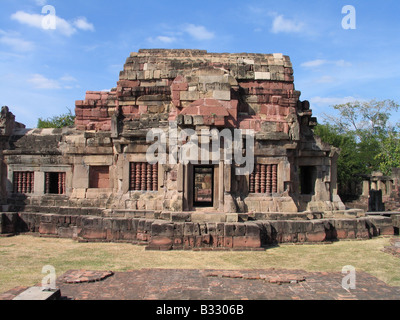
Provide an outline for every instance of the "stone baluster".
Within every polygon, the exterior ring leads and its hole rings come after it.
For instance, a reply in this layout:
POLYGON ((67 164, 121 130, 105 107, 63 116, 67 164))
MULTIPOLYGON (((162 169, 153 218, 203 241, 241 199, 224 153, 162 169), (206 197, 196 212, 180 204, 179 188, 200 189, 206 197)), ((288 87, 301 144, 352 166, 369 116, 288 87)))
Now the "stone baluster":
POLYGON ((136 163, 135 166, 136 168, 135 172, 136 176, 134 177, 136 177, 135 182, 135 190, 140 190, 141 184, 141 165, 140 163, 136 163))
POLYGON ((18 174, 18 187, 17 191, 18 193, 22 193, 22 181, 23 181, 22 177, 22 173, 20 171, 18 174))
POLYGON ((30 172, 27 172, 26 183, 26 193, 31 193, 31 176, 30 172))
POLYGON ((22 174, 22 193, 26 193, 27 179, 27 174, 28 173, 24 172, 22 174))
POLYGON ((260 193, 260 174, 261 168, 260 164, 257 164, 256 166, 255 183, 255 193, 260 193))
POLYGON ((260 191, 261 193, 265 193, 266 183, 266 165, 262 164, 264 165, 261 165, 260 182, 260 191))
POLYGON ((255 191, 255 172, 254 172, 256 170, 253 170, 253 171, 250 175, 249 178, 249 193, 254 193, 255 191))
POLYGON ((146 178, 147 173, 146 166, 147 168, 146 164, 147 165, 146 163, 142 163, 141 168, 141 190, 145 191, 146 189, 147 191, 146 178))
POLYGON ((272 166, 272 193, 277 193, 277 166, 276 164, 272 166))
POLYGON ((135 182, 136 174, 135 168, 136 169, 135 163, 131 162, 130 165, 130 169, 129 186, 129 190, 136 190, 135 182))
POLYGON ((153 169, 152 171, 153 173, 152 182, 153 186, 152 190, 154 191, 158 191, 158 165, 157 163, 152 165, 153 169))
POLYGON ((148 191, 152 191, 153 187, 152 182, 153 182, 152 171, 152 167, 151 165, 147 163, 146 165, 147 167, 146 181, 147 185, 147 189, 148 191))
POLYGON ((267 165, 266 183, 266 193, 271 194, 272 190, 271 180, 272 174, 272 165, 267 165))

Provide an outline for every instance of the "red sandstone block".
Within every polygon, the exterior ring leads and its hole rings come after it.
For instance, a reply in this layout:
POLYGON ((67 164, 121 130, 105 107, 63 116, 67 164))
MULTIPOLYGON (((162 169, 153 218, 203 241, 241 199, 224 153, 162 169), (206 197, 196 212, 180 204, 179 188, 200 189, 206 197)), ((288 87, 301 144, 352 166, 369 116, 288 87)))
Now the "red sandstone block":
POLYGON ((139 87, 140 85, 140 81, 136 80, 137 81, 127 80, 121 80, 117 82, 118 87, 127 88, 139 87))
POLYGON ((83 116, 83 109, 79 108, 75 108, 75 113, 76 117, 80 117, 83 116))
POLYGON ((394 235, 394 227, 392 226, 388 226, 386 227, 381 227, 380 230, 380 235, 394 235))
POLYGON ((225 236, 224 239, 224 244, 223 246, 227 248, 232 248, 233 246, 233 237, 231 236, 225 236))
POLYGON ((94 108, 92 109, 91 110, 91 116, 96 119, 100 118, 100 109, 98 108, 94 108))
POLYGON ((87 100, 100 100, 101 98, 101 94, 97 93, 89 92, 87 92, 85 98, 87 100))
POLYGON ((168 237, 158 236, 156 236, 151 238, 150 243, 151 246, 171 246, 172 248, 173 243, 173 239, 172 239, 168 237))
POLYGON ((134 113, 135 109, 135 107, 133 106, 123 106, 121 107, 122 109, 122 113, 125 114, 129 114, 134 113))
POLYGON ((92 110, 90 109, 84 109, 83 111, 83 115, 81 116, 86 117, 91 117, 92 115, 92 110))
POLYGON ((356 238, 361 239, 368 239, 370 238, 370 234, 369 234, 368 230, 358 230, 356 233, 356 238))
POLYGON ((349 230, 347 233, 347 239, 355 239, 356 237, 356 235, 355 230, 349 230))
POLYGON ((297 236, 297 241, 301 243, 306 242, 306 235, 303 233, 298 233, 297 236))
POLYGON ((343 239, 347 239, 347 231, 344 229, 336 229, 336 236, 338 240, 343 239))
POLYGON ((184 83, 174 83, 171 85, 171 89, 174 91, 187 91, 188 89, 188 83, 182 82, 184 83))
POLYGON ((240 121, 239 125, 240 129, 250 129, 250 121, 248 120, 243 120, 241 121, 240 121))
POLYGON ((233 237, 233 248, 257 248, 261 247, 261 241, 259 237, 238 236, 237 236, 235 237, 233 237))
POLYGON ((171 99, 174 100, 180 100, 180 92, 178 91, 173 90, 171 93, 171 99))
POLYGON ((319 232, 315 233, 306 233, 306 238, 308 242, 322 242, 326 240, 326 236, 325 232, 319 232))
POLYGON ((139 108, 139 114, 143 114, 148 112, 148 107, 146 106, 140 105, 139 108))
POLYGON ((85 101, 83 100, 76 100, 75 102, 75 106, 79 107, 80 106, 84 106, 85 105, 85 101))
POLYGON ((285 133, 289 133, 289 127, 288 123, 284 122, 286 123, 283 123, 283 132, 285 133))
POLYGON ((56 224, 52 223, 41 222, 39 226, 39 232, 40 234, 51 235, 56 235, 57 233, 57 229, 56 224))

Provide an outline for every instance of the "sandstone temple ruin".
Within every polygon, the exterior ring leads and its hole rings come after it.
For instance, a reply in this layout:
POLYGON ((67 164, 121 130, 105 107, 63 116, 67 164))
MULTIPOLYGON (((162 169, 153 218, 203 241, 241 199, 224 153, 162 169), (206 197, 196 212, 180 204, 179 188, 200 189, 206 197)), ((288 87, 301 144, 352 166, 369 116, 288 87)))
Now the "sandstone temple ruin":
MULTIPOLYGON (((108 92, 87 91, 85 99, 76 101, 76 118, 74 127, 59 129, 27 129, 17 122, 7 107, 3 107, 0 120, 1 192, 2 209, 15 215, 5 214, 3 226, 51 235, 76 237, 82 240, 133 240, 148 241, 151 246, 232 247, 236 236, 237 247, 258 247, 271 240, 271 223, 288 222, 275 235, 283 242, 282 234, 293 234, 284 241, 321 241, 338 235, 334 222, 325 219, 346 211, 336 189, 336 160, 340 152, 314 135, 312 129, 316 124, 308 101, 300 101, 300 92, 295 89, 292 65, 289 58, 281 54, 211 53, 201 50, 169 50, 151 49, 129 54, 116 86, 108 92), (164 150, 164 161, 149 162, 148 151, 155 146, 163 146, 152 153, 160 159, 164 150), (128 222, 122 227, 115 226, 123 220, 128 222), (250 163, 251 171, 242 171, 250 163)), ((353 210, 350 226, 338 228, 355 236, 365 237, 374 232, 369 218, 362 217, 362 211, 353 210)), ((376 217, 374 221, 391 232, 391 221, 376 217)))

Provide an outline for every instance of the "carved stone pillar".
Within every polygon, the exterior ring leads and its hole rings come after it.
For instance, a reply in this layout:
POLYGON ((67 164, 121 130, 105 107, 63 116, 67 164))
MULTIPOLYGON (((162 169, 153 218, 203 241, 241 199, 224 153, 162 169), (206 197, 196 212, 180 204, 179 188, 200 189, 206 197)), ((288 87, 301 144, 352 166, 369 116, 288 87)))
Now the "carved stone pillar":
POLYGON ((157 163, 152 165, 152 187, 153 191, 158 191, 158 165, 157 163))
POLYGON ((148 164, 147 165, 147 173, 146 177, 147 189, 148 191, 152 191, 153 189, 153 182, 152 169, 152 165, 148 164))
POLYGON ((146 163, 142 163, 141 166, 141 190, 143 190, 143 191, 147 190, 146 179, 147 172, 146 168, 147 170, 147 165, 146 163))
POLYGON ((272 165, 267 165, 266 183, 266 193, 271 194, 272 190, 271 178, 272 176, 272 165))
POLYGON ((140 190, 141 188, 141 164, 139 163, 135 163, 136 170, 135 171, 135 190, 140 190))
POLYGON ((277 193, 277 165, 275 164, 276 165, 272 165, 272 193, 277 193))
POLYGON ((260 177, 261 165, 259 164, 256 165, 255 183, 255 193, 260 193, 260 177))
POLYGON ((266 191, 266 165, 261 165, 260 182, 260 191, 261 193, 265 193, 266 191))

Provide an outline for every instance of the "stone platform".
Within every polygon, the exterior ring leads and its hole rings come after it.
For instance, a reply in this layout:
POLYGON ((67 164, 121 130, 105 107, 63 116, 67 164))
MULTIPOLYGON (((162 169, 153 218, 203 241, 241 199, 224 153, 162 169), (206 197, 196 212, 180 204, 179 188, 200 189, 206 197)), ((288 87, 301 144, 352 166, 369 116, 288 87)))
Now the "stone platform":
MULTIPOLYGON (((277 214, 272 220, 257 220, 251 215, 240 218, 240 214, 222 214, 219 221, 212 220, 219 215, 212 214, 210 220, 192 220, 196 213, 181 213, 169 215, 170 220, 155 217, 142 212, 125 212, 123 217, 61 214, 47 213, 22 212, 18 213, 1 213, 0 234, 33 233, 43 237, 51 237, 70 238, 83 242, 126 242, 145 245, 148 250, 261 250, 266 247, 281 243, 316 243, 348 239, 369 239, 375 236, 394 234, 394 226, 391 218, 382 216, 334 218, 312 219, 309 213, 307 219, 301 219, 302 213, 294 215, 277 214), (145 217, 134 217, 137 215, 145 217)), ((207 213, 202 212, 199 217, 205 217, 207 213)))

